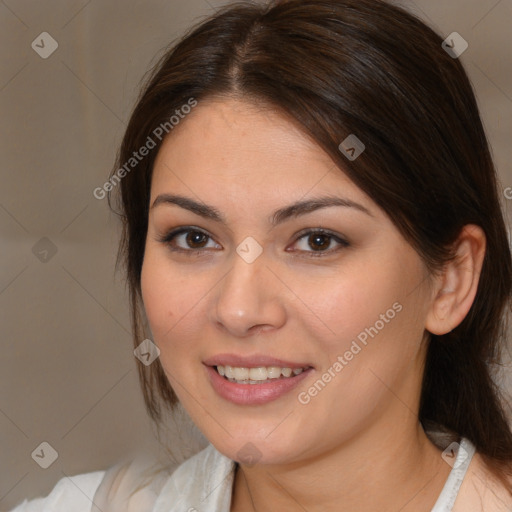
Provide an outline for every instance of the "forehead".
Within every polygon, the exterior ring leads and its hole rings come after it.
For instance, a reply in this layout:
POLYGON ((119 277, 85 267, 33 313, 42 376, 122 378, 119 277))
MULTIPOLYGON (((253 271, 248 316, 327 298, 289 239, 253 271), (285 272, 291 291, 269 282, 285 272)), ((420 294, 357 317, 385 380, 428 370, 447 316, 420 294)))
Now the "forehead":
POLYGON ((161 188, 172 185, 183 189, 194 187, 206 190, 215 190, 221 187, 229 187, 231 192, 244 193, 270 193, 274 191, 302 193, 337 190, 364 195, 318 144, 301 131, 298 127, 277 110, 270 107, 233 99, 217 99, 202 101, 165 139, 155 161, 152 183, 152 196, 161 188))

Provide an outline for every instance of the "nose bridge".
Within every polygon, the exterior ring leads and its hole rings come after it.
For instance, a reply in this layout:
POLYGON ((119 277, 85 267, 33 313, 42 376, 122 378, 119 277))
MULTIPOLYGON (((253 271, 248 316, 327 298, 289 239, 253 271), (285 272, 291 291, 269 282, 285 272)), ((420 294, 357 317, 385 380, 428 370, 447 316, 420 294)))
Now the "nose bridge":
POLYGON ((279 290, 273 283, 272 274, 266 267, 267 262, 261 246, 255 239, 248 237, 237 246, 232 262, 231 268, 225 277, 217 294, 215 313, 217 322, 222 324, 224 328, 239 336, 243 336, 253 326, 271 325, 276 328, 283 322, 284 316, 283 305, 279 299, 279 290))

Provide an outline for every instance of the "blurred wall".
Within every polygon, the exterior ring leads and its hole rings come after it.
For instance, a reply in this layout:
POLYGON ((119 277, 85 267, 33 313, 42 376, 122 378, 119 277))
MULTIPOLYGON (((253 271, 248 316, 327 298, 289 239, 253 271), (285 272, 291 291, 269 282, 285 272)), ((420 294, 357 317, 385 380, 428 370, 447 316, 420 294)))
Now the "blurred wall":
MULTIPOLYGON (((119 232, 116 219, 109 213, 106 201, 94 198, 93 190, 105 182, 137 93, 139 81, 157 54, 184 30, 224 2, 211 0, 73 0, 63 1, 7 0, 0 2, 0 44, 1 174, 0 211, 1 248, 0 295, 1 328, 0 453, 0 509, 8 509, 23 498, 47 494, 61 476, 107 468, 135 449, 160 451, 145 412, 137 379, 129 327, 128 308, 122 277, 113 273, 119 232), (57 459, 47 470, 40 467, 31 455, 45 441, 59 454, 57 459)), ((446 36, 456 30, 470 45, 461 58, 473 80, 504 190, 512 184, 512 74, 511 37, 512 0, 405 0, 401 2, 446 36)), ((510 199, 502 198, 509 217, 510 199)))

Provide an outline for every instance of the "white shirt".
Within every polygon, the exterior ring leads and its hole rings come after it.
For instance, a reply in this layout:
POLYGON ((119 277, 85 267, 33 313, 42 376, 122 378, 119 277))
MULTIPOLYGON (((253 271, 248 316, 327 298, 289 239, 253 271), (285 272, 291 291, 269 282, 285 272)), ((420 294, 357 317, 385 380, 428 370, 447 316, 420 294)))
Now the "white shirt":
MULTIPOLYGON (((61 479, 47 497, 23 502, 10 512, 229 512, 235 472, 235 462, 218 452, 210 443, 206 448, 184 462, 171 472, 164 470, 158 472, 156 476, 150 477, 149 483, 131 497, 128 495, 143 481, 141 468, 121 466, 115 466, 106 471, 87 473, 61 479)), ((461 485, 476 448, 469 440, 462 438, 459 448, 455 455, 452 469, 438 499, 431 512, 451 512, 461 485)))

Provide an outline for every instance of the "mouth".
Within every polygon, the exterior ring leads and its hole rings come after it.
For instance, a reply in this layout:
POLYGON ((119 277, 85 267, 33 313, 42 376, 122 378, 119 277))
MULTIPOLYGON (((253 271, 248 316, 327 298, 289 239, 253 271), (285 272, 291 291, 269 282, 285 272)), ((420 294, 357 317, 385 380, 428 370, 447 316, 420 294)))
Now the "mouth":
POLYGON ((221 398, 238 405, 262 405, 286 396, 314 371, 314 367, 308 364, 294 363, 265 356, 242 357, 230 354, 223 354, 209 359, 203 362, 209 381, 213 389, 221 398))

